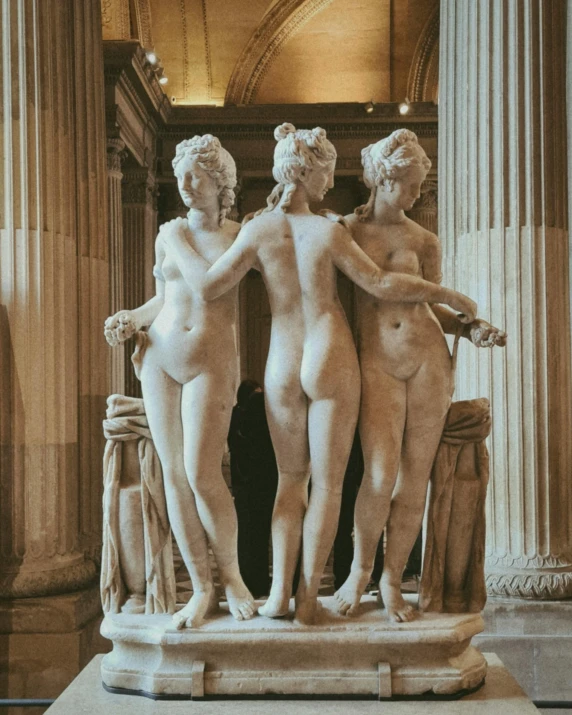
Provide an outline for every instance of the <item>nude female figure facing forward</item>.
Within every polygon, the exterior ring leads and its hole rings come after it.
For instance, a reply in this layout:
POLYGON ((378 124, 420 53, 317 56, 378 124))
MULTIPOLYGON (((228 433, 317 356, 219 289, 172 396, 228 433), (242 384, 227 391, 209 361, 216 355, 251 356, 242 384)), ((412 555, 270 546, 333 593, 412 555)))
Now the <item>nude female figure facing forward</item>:
MULTIPOLYGON (((214 554, 231 613, 238 621, 254 615, 254 602, 240 575, 237 554, 237 521, 233 501, 222 475, 221 466, 238 377, 236 358, 236 290, 207 303, 187 283, 180 272, 174 253, 165 240, 163 226, 156 240, 156 296, 138 309, 118 313, 106 322, 106 336, 111 345, 124 341, 140 328, 149 326, 140 372, 143 396, 150 429, 162 467, 169 521, 193 585, 193 596, 187 605, 172 617, 178 628, 200 626, 207 612, 217 605, 208 559, 207 536, 214 554)), ((240 227, 226 217, 234 201, 236 170, 234 160, 211 134, 184 141, 177 146, 173 164, 180 194, 189 211, 186 219, 182 219, 193 247, 211 265, 233 244, 240 227)))
POLYGON ((296 620, 311 624, 315 616, 320 579, 335 537, 344 474, 354 434, 359 404, 360 374, 352 336, 336 292, 336 267, 374 295, 392 300, 446 302, 472 318, 475 307, 471 300, 460 294, 426 282, 417 277, 386 273, 373 264, 361 251, 341 224, 310 212, 309 201, 321 201, 333 182, 336 154, 323 129, 297 130, 290 124, 284 124, 277 128, 273 175, 278 184, 268 198, 268 206, 244 226, 233 246, 210 268, 189 246, 183 222, 175 221, 168 239, 177 252, 179 269, 207 300, 214 299, 236 285, 251 267, 259 267, 268 292, 272 316, 271 341, 265 376, 265 394, 268 420, 279 471, 279 485, 273 513, 273 580, 270 597, 258 611, 264 616, 277 617, 287 614, 295 569, 302 541, 302 570, 296 597, 296 620), (308 504, 308 485, 310 460, 312 465, 312 491, 308 504))
MULTIPOLYGON (((387 545, 379 591, 391 620, 408 621, 416 616, 401 594, 401 578, 409 555, 421 527, 430 472, 442 433, 453 390, 453 375, 451 359, 443 331, 455 333, 459 325, 458 317, 442 306, 379 299, 359 289, 357 293, 358 349, 362 378, 362 393, 359 423, 365 470, 355 507, 355 553, 349 577, 335 595, 340 613, 354 614, 371 575, 377 545, 387 522, 387 545)), ((414 132, 402 129, 362 151, 365 184, 372 190, 369 201, 347 218, 354 239, 375 264, 386 271, 408 273, 438 284, 441 280, 441 250, 438 238, 405 216, 420 195, 420 188, 431 165, 414 132)), ((503 345, 507 336, 482 320, 475 320, 464 326, 464 335, 480 346, 503 345)))

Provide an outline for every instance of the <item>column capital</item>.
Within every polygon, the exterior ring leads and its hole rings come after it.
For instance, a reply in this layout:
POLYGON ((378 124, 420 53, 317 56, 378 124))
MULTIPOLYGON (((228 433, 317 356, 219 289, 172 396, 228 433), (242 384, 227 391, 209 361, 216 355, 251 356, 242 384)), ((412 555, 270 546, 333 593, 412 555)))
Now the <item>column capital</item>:
POLYGON ((122 163, 126 157, 125 144, 123 140, 118 137, 107 139, 107 167, 109 172, 113 172, 121 174, 122 163))

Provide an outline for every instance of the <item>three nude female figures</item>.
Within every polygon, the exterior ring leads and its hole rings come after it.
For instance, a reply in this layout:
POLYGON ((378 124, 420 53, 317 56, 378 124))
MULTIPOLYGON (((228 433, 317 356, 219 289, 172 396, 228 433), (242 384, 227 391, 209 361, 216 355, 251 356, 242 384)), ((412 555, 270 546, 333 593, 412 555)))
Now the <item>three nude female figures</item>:
POLYGON ((295 619, 310 624, 316 617, 320 581, 336 532, 344 473, 358 417, 366 470, 356 506, 355 555, 350 576, 336 595, 339 612, 353 614, 370 578, 376 546, 387 522, 388 531, 386 561, 380 589, 390 619, 409 620, 415 616, 400 594, 401 575, 421 523, 431 465, 439 442, 452 393, 451 360, 443 331, 454 332, 462 321, 465 335, 481 346, 505 343, 505 334, 476 317, 476 305, 463 294, 440 286, 439 239, 404 216, 416 200, 430 164, 415 135, 404 129, 362 151, 365 184, 372 190, 369 201, 343 222, 311 213, 308 203, 321 201, 333 182, 336 154, 323 129, 301 130, 286 123, 277 128, 273 174, 277 183, 264 208, 242 227, 226 218, 234 199, 236 171, 233 159, 210 134, 178 144, 173 164, 180 194, 190 213, 161 227, 156 243, 157 296, 138 309, 118 313, 106 322, 106 338, 117 345, 142 327, 149 327, 140 378, 149 424, 162 465, 170 523, 195 589, 190 602, 173 616, 177 627, 197 627, 216 604, 208 559, 208 542, 213 550, 231 613, 239 620, 254 616, 255 604, 238 571, 236 514, 220 470, 237 380, 235 342, 237 285, 250 268, 259 269, 268 292, 272 315, 271 340, 265 375, 266 410, 279 470, 279 483, 272 523, 273 579, 270 598, 257 610, 266 617, 281 617, 287 613, 296 565, 301 551, 301 575, 295 599, 295 619), (336 289, 337 268, 358 285, 359 359, 336 289), (437 303, 450 305, 460 316, 437 303), (307 497, 311 469, 312 489, 307 497))

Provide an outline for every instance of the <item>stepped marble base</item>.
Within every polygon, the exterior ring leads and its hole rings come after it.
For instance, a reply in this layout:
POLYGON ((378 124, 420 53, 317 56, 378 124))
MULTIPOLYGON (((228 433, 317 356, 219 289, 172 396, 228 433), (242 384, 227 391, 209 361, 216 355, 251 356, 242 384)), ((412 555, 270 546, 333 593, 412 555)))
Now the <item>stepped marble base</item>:
POLYGON ((272 620, 258 616, 249 621, 235 622, 222 603, 220 612, 199 629, 176 631, 168 615, 148 616, 122 614, 105 616, 101 634, 113 641, 113 651, 103 657, 101 671, 104 687, 159 698, 201 698, 207 696, 267 696, 271 695, 380 697, 432 695, 450 697, 476 688, 483 682, 487 666, 483 655, 470 644, 471 638, 484 628, 479 614, 424 614, 411 623, 390 623, 373 597, 364 597, 359 615, 351 619, 339 616, 335 611, 333 598, 321 598, 324 607, 318 622, 310 627, 299 626, 290 618, 272 620))

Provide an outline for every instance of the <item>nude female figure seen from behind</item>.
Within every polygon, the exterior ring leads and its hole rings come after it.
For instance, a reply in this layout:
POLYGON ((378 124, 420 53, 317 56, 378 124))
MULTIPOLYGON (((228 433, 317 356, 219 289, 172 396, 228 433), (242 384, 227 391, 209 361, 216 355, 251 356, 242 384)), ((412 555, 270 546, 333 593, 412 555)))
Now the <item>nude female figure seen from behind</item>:
MULTIPOLYGON (((175 254, 166 240, 163 226, 156 240, 156 296, 136 310, 119 312, 107 320, 105 334, 111 345, 118 344, 143 327, 149 327, 141 360, 140 377, 149 426, 162 467, 169 520, 179 548, 193 584, 193 596, 187 605, 172 617, 177 627, 198 627, 211 608, 218 606, 208 560, 208 542, 212 548, 231 613, 238 621, 254 615, 254 602, 240 575, 237 554, 237 520, 232 498, 222 476, 221 467, 238 378, 236 356, 236 289, 206 303, 181 274, 175 254)), ((190 243, 210 266, 233 244, 240 227, 226 217, 234 201, 236 167, 231 156, 211 134, 184 141, 177 146, 173 165, 181 197, 189 211, 184 223, 190 243)))
MULTIPOLYGON (((380 299, 357 289, 358 350, 362 379, 359 427, 364 459, 364 475, 355 506, 355 553, 349 577, 335 595, 340 613, 353 615, 371 576, 377 545, 387 523, 387 545, 379 591, 391 620, 408 621, 415 617, 415 611, 401 596, 401 576, 421 526, 430 472, 441 437, 453 390, 453 368, 444 332, 455 333, 459 327, 459 317, 442 306, 380 299)), ((362 151, 365 184, 371 189, 370 201, 346 218, 356 242, 377 266, 387 271, 413 274, 436 284, 441 282, 441 252, 438 238, 405 216, 420 195, 420 188, 431 165, 415 134, 403 128, 362 151)), ((464 335, 479 346, 505 345, 506 335, 482 320, 474 320, 462 326, 464 335)))
POLYGON ((272 317, 270 348, 265 373, 266 410, 279 472, 279 482, 272 523, 273 561, 273 581, 270 596, 258 612, 272 618, 287 614, 295 568, 302 543, 302 563, 294 617, 301 623, 313 623, 317 611, 319 582, 335 537, 344 474, 354 434, 359 407, 360 373, 353 339, 337 294, 336 273, 337 267, 364 289, 386 300, 445 302, 472 317, 476 306, 465 296, 412 276, 385 273, 364 255, 341 224, 310 212, 310 201, 321 201, 333 182, 336 154, 323 129, 299 130, 285 123, 275 130, 276 145, 273 172, 277 185, 268 198, 267 207, 245 224, 233 246, 211 267, 190 247, 186 225, 181 221, 172 222, 167 240, 176 254, 180 272, 210 301, 234 287, 252 266, 260 270, 268 292, 272 317), (310 462, 312 479, 311 495, 308 502, 310 462))

